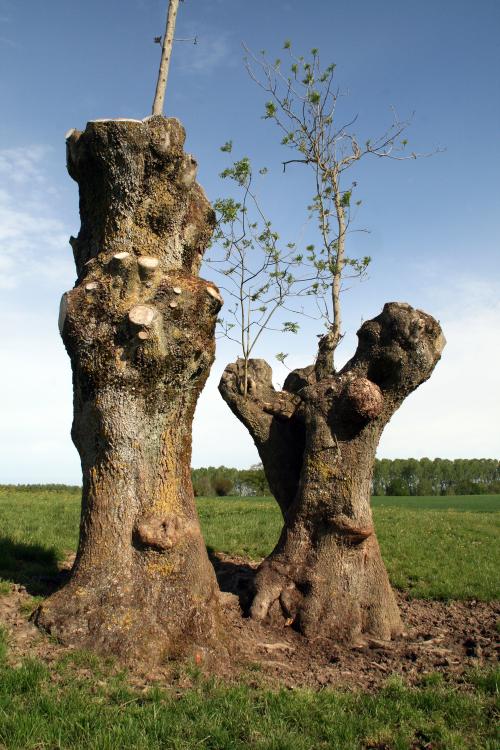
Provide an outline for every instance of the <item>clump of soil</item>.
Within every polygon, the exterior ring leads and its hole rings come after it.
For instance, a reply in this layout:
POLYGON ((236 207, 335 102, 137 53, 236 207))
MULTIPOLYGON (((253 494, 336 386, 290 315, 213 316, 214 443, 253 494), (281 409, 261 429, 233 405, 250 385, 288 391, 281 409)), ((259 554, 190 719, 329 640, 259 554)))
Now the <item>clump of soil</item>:
MULTIPOLYGON (((230 659, 213 660, 200 654, 194 663, 204 672, 217 674, 229 680, 240 680, 258 686, 320 689, 324 686, 376 690, 391 676, 398 675, 408 684, 417 684, 431 673, 441 673, 446 681, 459 684, 468 669, 498 663, 499 649, 500 602, 455 601, 447 602, 410 599, 399 592, 398 599, 406 629, 404 636, 397 640, 388 642, 372 640, 366 646, 355 648, 345 647, 323 638, 306 639, 290 627, 274 627, 258 623, 245 616, 252 590, 257 562, 216 552, 211 557, 220 585, 230 659)), ((56 661, 68 651, 41 633, 29 620, 31 598, 24 587, 14 584, 10 593, 0 597, 0 623, 8 630, 10 663, 17 664, 26 656, 38 657, 48 663, 56 661)), ((189 672, 170 662, 165 666, 146 673, 138 665, 130 670, 133 684, 145 686, 152 682, 168 685, 173 684, 188 687, 190 682, 189 672)), ((63 582, 73 561, 69 558, 61 570, 59 580, 53 579, 54 589, 63 582)))

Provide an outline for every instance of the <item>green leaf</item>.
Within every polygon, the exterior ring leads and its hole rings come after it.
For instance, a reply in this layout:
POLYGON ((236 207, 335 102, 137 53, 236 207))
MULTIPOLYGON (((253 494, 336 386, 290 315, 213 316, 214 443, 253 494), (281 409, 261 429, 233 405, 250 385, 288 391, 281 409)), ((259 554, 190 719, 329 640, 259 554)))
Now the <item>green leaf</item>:
POLYGON ((344 207, 349 207, 350 205, 350 201, 352 193, 352 192, 353 191, 349 190, 342 195, 341 201, 341 205, 344 207))
POLYGON ((270 101, 265 103, 265 113, 264 118, 266 119, 273 118, 276 114, 276 106, 274 102, 270 101))

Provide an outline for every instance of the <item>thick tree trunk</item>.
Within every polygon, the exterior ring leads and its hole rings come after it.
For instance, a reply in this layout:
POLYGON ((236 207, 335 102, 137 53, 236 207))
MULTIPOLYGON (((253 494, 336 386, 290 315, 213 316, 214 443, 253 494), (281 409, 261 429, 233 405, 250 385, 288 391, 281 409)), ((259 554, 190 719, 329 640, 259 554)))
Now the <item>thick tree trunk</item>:
POLYGON ((178 120, 155 117, 142 121, 94 121, 82 133, 74 131, 68 136, 68 170, 80 187, 81 232, 72 242, 78 274, 77 286, 62 297, 59 327, 72 364, 74 389, 73 439, 82 459, 83 495, 79 548, 70 583, 43 603, 36 614, 36 623, 66 643, 158 663, 162 658, 215 643, 217 637, 218 589, 200 531, 190 478, 191 428, 195 407, 214 357, 214 327, 221 300, 216 288, 197 277, 199 265, 213 228, 214 215, 203 192, 196 182, 196 162, 183 151, 185 132, 178 120))
POLYGON ((375 535, 370 504, 371 479, 376 450, 383 428, 408 394, 430 376, 446 343, 439 325, 432 317, 403 303, 388 303, 378 317, 363 324, 358 333, 359 344, 355 355, 338 374, 325 374, 313 366, 290 373, 281 392, 273 390, 271 368, 261 360, 249 361, 249 395, 242 396, 243 361, 227 366, 218 389, 236 416, 247 426, 260 453, 267 479, 284 516, 284 527, 274 551, 259 567, 251 613, 255 619, 284 619, 309 637, 322 636, 362 645, 370 638, 387 640, 402 632, 402 623, 375 535))

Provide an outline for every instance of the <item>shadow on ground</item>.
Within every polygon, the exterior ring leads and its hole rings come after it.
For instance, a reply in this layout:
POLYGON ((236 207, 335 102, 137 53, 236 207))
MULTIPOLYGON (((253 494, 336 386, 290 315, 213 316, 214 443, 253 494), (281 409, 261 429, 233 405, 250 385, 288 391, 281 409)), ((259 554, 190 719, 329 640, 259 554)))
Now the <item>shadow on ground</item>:
MULTIPOLYGON (((21 543, 7 536, 0 536, 0 579, 9 583, 22 585, 31 596, 48 596, 65 584, 69 577, 74 554, 62 565, 54 549, 38 544, 21 543)), ((253 595, 255 573, 258 565, 242 558, 231 557, 216 551, 211 547, 207 547, 209 558, 214 568, 220 590, 238 596, 243 612, 247 609, 253 595)))
POLYGON ((60 570, 57 556, 54 549, 35 544, 20 543, 9 537, 0 536, 0 579, 24 586, 29 594, 33 596, 47 596, 63 585, 69 576, 69 570, 60 570))
POLYGON ((220 590, 238 596, 240 606, 244 614, 248 612, 254 593, 254 582, 257 565, 256 563, 251 563, 243 558, 227 557, 224 553, 216 552, 213 548, 208 546, 207 550, 209 558, 214 568, 220 590))

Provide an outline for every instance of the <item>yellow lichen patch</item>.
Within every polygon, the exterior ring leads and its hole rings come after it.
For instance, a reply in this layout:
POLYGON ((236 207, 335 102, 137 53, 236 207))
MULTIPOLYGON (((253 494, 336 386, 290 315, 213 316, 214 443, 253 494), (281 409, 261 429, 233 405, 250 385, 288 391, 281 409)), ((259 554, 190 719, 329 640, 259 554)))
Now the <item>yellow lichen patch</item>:
POLYGON ((159 515, 173 513, 179 509, 178 489, 177 482, 174 477, 170 475, 167 482, 159 488, 159 492, 156 496, 152 508, 152 514, 159 515))
POLYGON ((317 456, 312 455, 308 458, 307 462, 309 471, 321 481, 326 482, 330 480, 340 478, 340 472, 338 467, 334 466, 333 467, 326 463, 317 456))
POLYGON ((114 615, 110 616, 106 625, 106 626, 109 631, 113 631, 118 628, 119 630, 130 629, 134 623, 134 618, 131 611, 127 610, 123 613, 119 612, 114 615))
POLYGON ((122 618, 121 621, 121 626, 124 628, 129 628, 132 626, 133 622, 133 618, 130 612, 126 612, 122 618))
POLYGON ((179 486, 176 468, 175 455, 172 438, 169 429, 163 433, 162 446, 161 467, 157 474, 162 478, 161 482, 157 486, 154 499, 151 510, 152 514, 161 515, 173 514, 178 513, 181 507, 179 493, 179 486))
POLYGON ((124 351, 123 347, 117 347, 114 352, 115 366, 116 364, 117 369, 122 371, 126 369, 127 363, 123 355, 124 351))
POLYGON ((151 575, 156 576, 168 576, 175 572, 176 572, 176 567, 173 561, 162 557, 157 557, 157 558, 148 560, 146 567, 147 572, 151 575))

